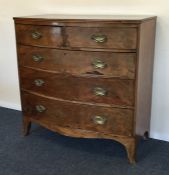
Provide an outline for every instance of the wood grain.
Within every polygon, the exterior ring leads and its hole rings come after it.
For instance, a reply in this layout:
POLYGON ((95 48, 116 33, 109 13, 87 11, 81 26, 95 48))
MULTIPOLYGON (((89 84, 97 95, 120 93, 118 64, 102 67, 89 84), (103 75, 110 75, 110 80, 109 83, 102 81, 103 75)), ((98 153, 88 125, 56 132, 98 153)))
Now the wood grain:
POLYGON ((59 47, 63 45, 62 31, 61 27, 55 27, 45 26, 31 25, 27 25, 17 24, 16 26, 15 24, 16 32, 17 42, 21 44, 36 46, 44 46, 55 47, 59 47), (32 38, 32 33, 34 33, 35 32, 39 32, 41 35, 42 36, 38 39, 36 39, 32 38))
POLYGON ((117 27, 111 28, 104 28, 102 27, 98 28, 76 27, 68 27, 64 30, 66 30, 67 40, 67 45, 71 47, 79 47, 96 48, 100 48, 127 49, 134 49, 136 48, 137 38, 137 29, 135 28, 115 28, 117 27), (107 37, 107 41, 102 43, 98 43, 91 39, 92 35, 104 35, 107 37))
POLYGON ((19 64, 20 66, 24 66, 41 69, 54 72, 57 73, 66 73, 84 76, 86 75, 97 76, 101 76, 118 77, 122 79, 134 79, 135 77, 135 70, 136 54, 134 53, 124 53, 104 52, 100 52, 94 51, 96 52, 82 51, 72 51, 55 49, 41 48, 28 46, 18 45, 18 50, 19 64), (93 64, 98 60, 101 61, 106 64, 106 67, 102 69, 96 68, 95 68, 93 64), (33 60, 33 56, 39 56, 43 58, 43 60, 39 62, 33 60))
POLYGON ((155 18, 155 16, 147 15, 78 15, 70 15, 48 14, 42 15, 27 16, 21 17, 14 17, 15 23, 18 24, 32 24, 41 25, 60 26, 79 26, 98 27, 100 26, 105 27, 113 27, 111 26, 120 27, 136 27, 141 23, 155 18))
POLYGON ((60 74, 50 73, 42 71, 22 67, 20 70, 22 89, 30 90, 36 92, 38 92, 42 94, 52 96, 58 98, 76 101, 100 103, 111 104, 126 106, 133 106, 134 104, 134 81, 132 80, 123 80, 108 78, 90 77, 92 76, 86 77, 75 77, 68 74, 60 74), (94 89, 98 87, 104 89, 106 92, 105 96, 99 96, 95 95, 94 90, 94 89), (35 80, 41 80, 45 82, 41 85, 43 86, 38 86, 35 84, 35 80))
POLYGON ((136 107, 135 111, 136 111, 135 131, 137 135, 141 135, 143 136, 145 132, 149 132, 150 130, 151 107, 152 95, 152 88, 153 68, 154 56, 155 30, 156 20, 151 20, 148 22, 146 22, 140 25, 140 35, 138 56, 137 79, 136 94, 136 98, 135 103, 136 101, 136 107))
POLYGON ((94 106, 74 104, 72 103, 68 103, 60 101, 48 99, 43 97, 37 96, 23 92, 22 91, 23 108, 23 112, 25 116, 29 116, 30 118, 34 118, 34 120, 38 120, 39 123, 45 123, 52 127, 53 126, 57 125, 66 127, 70 127, 78 129, 82 129, 86 130, 93 131, 108 133, 112 133, 118 135, 126 135, 130 136, 132 135, 133 111, 127 109, 107 108, 94 106), (95 124, 93 120, 95 116, 101 116, 106 118, 106 121, 104 125, 95 124), (42 105, 47 109, 43 112, 37 112, 35 107, 37 106, 35 105, 42 105))

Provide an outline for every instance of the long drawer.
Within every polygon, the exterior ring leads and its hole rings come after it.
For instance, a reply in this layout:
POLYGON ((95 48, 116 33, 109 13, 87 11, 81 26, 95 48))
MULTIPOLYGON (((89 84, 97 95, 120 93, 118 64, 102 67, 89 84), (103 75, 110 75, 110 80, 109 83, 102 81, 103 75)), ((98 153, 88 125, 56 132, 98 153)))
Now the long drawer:
POLYGON ((52 73, 21 67, 20 70, 21 89, 31 90, 31 91, 58 98, 69 100, 96 103, 100 103, 128 106, 134 106, 134 80, 124 80, 108 78, 86 77, 75 77, 68 74, 58 74, 52 73))
POLYGON ((100 52, 78 51, 73 51, 53 49, 49 49, 34 47, 18 45, 18 50, 19 64, 22 66, 26 66, 36 68, 53 71, 59 73, 67 73, 79 75, 99 75, 117 77, 122 78, 135 79, 135 71, 136 53, 122 53, 104 52, 100 52))
POLYGON ((23 111, 24 115, 29 117, 36 121, 40 124, 46 124, 51 127, 59 125, 59 126, 75 128, 76 129, 80 129, 105 133, 109 133, 118 135, 122 135, 131 136, 133 132, 133 127, 132 129, 133 121, 133 111, 128 109, 122 109, 96 106, 92 105, 88 105, 73 103, 54 100, 46 98, 40 96, 36 96, 28 93, 22 92, 23 111))

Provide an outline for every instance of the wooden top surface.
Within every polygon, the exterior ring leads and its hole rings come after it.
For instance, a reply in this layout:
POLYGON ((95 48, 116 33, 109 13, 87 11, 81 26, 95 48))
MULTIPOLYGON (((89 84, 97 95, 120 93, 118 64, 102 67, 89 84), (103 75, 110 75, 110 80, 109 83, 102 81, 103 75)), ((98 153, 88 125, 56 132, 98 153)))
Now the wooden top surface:
POLYGON ((154 18, 156 18, 156 16, 146 15, 76 15, 78 14, 74 15, 70 14, 71 15, 57 14, 46 14, 42 15, 27 16, 21 17, 14 17, 15 20, 22 20, 26 18, 26 19, 37 20, 49 20, 66 21, 72 21, 81 22, 86 20, 90 21, 104 21, 127 22, 140 22, 154 18))

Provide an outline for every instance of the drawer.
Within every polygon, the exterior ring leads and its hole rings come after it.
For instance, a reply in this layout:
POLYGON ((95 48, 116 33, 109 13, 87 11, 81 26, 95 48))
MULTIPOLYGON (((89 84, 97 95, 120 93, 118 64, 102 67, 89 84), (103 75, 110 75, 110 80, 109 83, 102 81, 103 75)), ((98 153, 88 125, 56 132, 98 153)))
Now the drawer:
POLYGON ((121 135, 131 136, 133 128, 133 111, 128 109, 123 109, 104 107, 100 107, 89 105, 79 104, 67 102, 59 101, 37 96, 22 92, 23 111, 24 115, 29 117, 36 121, 40 124, 45 124, 53 128, 58 125, 60 126, 86 130, 91 131, 121 135))
POLYGON ((90 28, 86 27, 68 27, 66 28, 67 40, 67 44, 71 47, 78 47, 93 48, 122 49, 136 49, 137 37, 137 30, 136 28, 118 27, 94 27, 90 28))
POLYGON ((25 25, 17 24, 16 27, 16 34, 17 42, 22 44, 36 46, 41 46, 50 47, 54 48, 62 46, 63 42, 62 36, 61 34, 62 30, 61 27, 55 27, 43 26, 29 25, 25 25))
POLYGON ((79 75, 84 75, 88 74, 93 75, 99 75, 125 78, 134 79, 135 77, 135 70, 136 54, 134 53, 122 53, 102 52, 98 52, 76 51, 72 51, 52 49, 48 49, 33 47, 19 45, 18 49, 19 63, 21 66, 25 66, 47 70, 53 71, 59 73, 67 73, 79 75))
POLYGON ((21 84, 21 88, 29 90, 46 95, 68 100, 80 101, 84 102, 99 103, 114 104, 116 105, 133 106, 134 102, 134 80, 123 80, 117 79, 107 78, 85 77, 87 78, 79 77, 75 77, 67 74, 63 74, 47 73, 49 72, 35 70, 21 67, 20 70, 21 84))

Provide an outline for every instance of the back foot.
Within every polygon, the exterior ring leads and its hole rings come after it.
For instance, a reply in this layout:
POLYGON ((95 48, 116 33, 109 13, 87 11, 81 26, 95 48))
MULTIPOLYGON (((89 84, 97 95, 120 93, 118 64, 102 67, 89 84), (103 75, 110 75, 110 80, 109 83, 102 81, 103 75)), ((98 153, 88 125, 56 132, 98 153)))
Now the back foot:
POLYGON ((143 136, 144 141, 145 140, 148 140, 149 138, 149 133, 150 132, 146 131, 143 136))
POLYGON ((24 116, 23 121, 23 135, 25 136, 29 135, 29 134, 31 127, 31 122, 29 118, 24 116))

